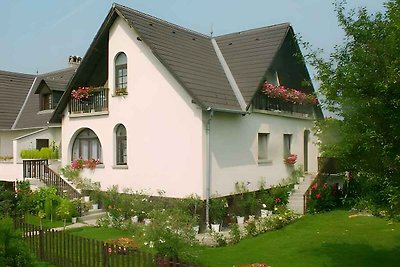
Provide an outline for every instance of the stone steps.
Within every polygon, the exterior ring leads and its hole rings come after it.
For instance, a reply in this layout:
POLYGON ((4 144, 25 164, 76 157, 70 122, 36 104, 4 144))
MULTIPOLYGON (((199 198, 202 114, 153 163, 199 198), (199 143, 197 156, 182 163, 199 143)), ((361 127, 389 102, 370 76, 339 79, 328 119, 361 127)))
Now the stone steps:
POLYGON ((83 216, 79 218, 80 221, 86 224, 91 225, 95 225, 97 224, 97 220, 99 219, 107 216, 107 212, 101 209, 97 209, 95 210, 91 209, 83 216))
POLYGON ((303 196, 306 191, 309 187, 311 183, 313 180, 314 176, 310 175, 305 175, 304 180, 305 181, 300 182, 298 186, 298 188, 293 190, 291 195, 290 195, 288 204, 288 208, 299 214, 304 214, 304 203, 303 196))

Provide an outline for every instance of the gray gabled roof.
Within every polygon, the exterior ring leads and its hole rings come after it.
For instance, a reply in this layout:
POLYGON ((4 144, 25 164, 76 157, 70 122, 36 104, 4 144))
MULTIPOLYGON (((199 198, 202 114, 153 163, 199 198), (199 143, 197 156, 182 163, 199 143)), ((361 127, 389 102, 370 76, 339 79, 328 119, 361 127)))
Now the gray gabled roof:
POLYGON ((142 13, 132 9, 119 5, 115 5, 116 10, 138 33, 143 40, 152 50, 158 58, 171 72, 179 80, 185 89, 205 107, 214 107, 228 109, 240 110, 240 106, 230 86, 215 52, 209 37, 142 13))
POLYGON ((290 25, 286 23, 267 27, 214 37, 204 35, 129 8, 118 4, 114 4, 95 37, 80 65, 74 78, 70 83, 53 116, 50 121, 59 123, 61 114, 67 105, 70 98, 69 94, 76 86, 88 84, 91 79, 96 78, 95 84, 89 85, 100 85, 107 80, 108 31, 118 16, 127 22, 129 26, 135 30, 139 36, 139 40, 147 44, 153 53, 187 91, 198 105, 205 109, 210 107, 215 109, 239 112, 243 111, 223 69, 212 44, 212 39, 215 39, 249 109, 252 99, 264 81, 266 72, 271 67, 278 52, 288 33, 293 34, 290 25), (102 74, 94 76, 95 71, 102 74))
POLYGON ((14 123, 25 100, 35 78, 35 76, 27 74, 16 73, 4 71, 0 71, 0 130, 11 129, 14 123))
POLYGON ((264 76, 266 72, 271 66, 283 42, 290 27, 289 23, 285 23, 276 25, 240 32, 215 37, 219 47, 231 71, 247 105, 249 105, 260 83, 264 82, 264 76))
POLYGON ((67 85, 70 80, 75 73, 76 67, 69 67, 69 68, 56 71, 39 75, 36 80, 32 90, 30 92, 26 100, 26 104, 22 108, 20 114, 15 122, 14 129, 34 128, 47 126, 47 123, 50 119, 54 111, 51 110, 39 112, 40 111, 39 94, 35 93, 39 90, 39 85, 44 81, 50 89, 54 91, 65 91, 67 85))

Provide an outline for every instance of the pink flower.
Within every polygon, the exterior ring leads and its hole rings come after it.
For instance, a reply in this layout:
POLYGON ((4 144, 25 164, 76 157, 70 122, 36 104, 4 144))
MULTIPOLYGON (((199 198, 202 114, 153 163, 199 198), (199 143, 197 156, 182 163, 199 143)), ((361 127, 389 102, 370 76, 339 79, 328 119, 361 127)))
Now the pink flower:
POLYGON ((324 183, 323 187, 324 189, 328 188, 328 184, 326 183, 324 183))
POLYGON ((316 197, 317 199, 321 198, 321 194, 319 193, 315 195, 317 196, 316 197))
POLYGON ((316 190, 318 186, 317 187, 317 183, 314 183, 311 187, 312 190, 316 190))

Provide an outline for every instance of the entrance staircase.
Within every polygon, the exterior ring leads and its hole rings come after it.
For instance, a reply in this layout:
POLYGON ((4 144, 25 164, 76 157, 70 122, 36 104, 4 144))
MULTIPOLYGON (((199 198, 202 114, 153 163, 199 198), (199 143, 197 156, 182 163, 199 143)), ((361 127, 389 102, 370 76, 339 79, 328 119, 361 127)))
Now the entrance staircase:
POLYGON ((302 181, 298 184, 298 188, 293 190, 292 193, 289 198, 288 205, 287 205, 289 209, 290 209, 296 213, 300 214, 304 214, 304 205, 305 207, 304 199, 304 195, 311 184, 313 180, 314 176, 310 174, 306 174, 303 181, 302 181))
MULTIPOLYGON (((55 167, 48 165, 48 160, 23 160, 23 175, 24 181, 29 181, 30 185, 33 190, 38 189, 45 186, 52 186, 56 188, 59 196, 67 198, 71 200, 78 199, 82 199, 82 195, 80 191, 54 171, 55 167)), ((106 216, 106 212, 101 209, 92 209, 83 216, 80 217, 80 221, 86 224, 95 225, 98 218, 106 216)))

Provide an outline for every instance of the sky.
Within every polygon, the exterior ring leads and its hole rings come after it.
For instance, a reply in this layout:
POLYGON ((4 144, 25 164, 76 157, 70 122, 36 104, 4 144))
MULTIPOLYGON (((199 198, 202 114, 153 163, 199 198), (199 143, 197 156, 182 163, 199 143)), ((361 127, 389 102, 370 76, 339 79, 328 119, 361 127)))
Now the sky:
MULTIPOLYGON (((114 1, 108 0, 0 0, 0 57, 0 70, 34 74, 43 73, 66 68, 69 55, 77 55, 83 57, 111 7, 114 1)), ((219 35, 286 22, 290 22, 295 32, 301 36, 304 41, 308 41, 315 48, 321 48, 325 50, 326 55, 333 50, 334 45, 341 43, 344 37, 344 32, 339 28, 331 0, 179 0, 119 0, 118 3, 193 30, 208 35, 213 31, 213 35, 219 35)), ((372 13, 384 11, 383 0, 348 0, 348 8, 364 6, 372 13)))

